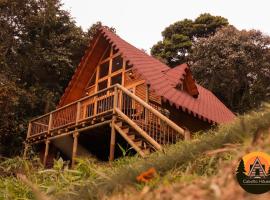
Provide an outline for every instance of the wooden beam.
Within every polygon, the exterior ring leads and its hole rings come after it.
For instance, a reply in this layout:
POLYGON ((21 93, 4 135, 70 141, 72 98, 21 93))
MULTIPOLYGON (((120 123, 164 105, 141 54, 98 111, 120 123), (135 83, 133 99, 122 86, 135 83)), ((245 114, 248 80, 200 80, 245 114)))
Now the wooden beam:
POLYGON ((77 155, 78 141, 79 132, 77 131, 75 131, 73 135, 73 143, 72 156, 72 160, 71 167, 74 168, 75 164, 76 160, 75 162, 77 155))
POLYGON ((189 130, 187 128, 184 133, 184 140, 190 140, 191 139, 191 135, 189 130))
POLYGON ((32 123, 30 121, 28 125, 27 137, 28 139, 31 135, 32 127, 32 123))
MULTIPOLYGON (((148 84, 146 84, 146 99, 145 100, 147 104, 149 104, 150 90, 150 85, 148 84)), ((147 109, 145 109, 145 123, 148 124, 148 117, 149 113, 147 109)))
POLYGON ((26 142, 24 143, 25 147, 24 148, 23 159, 26 159, 27 157, 28 150, 29 148, 29 144, 26 142))
POLYGON ((47 140, 45 142, 45 150, 44 154, 43 163, 44 167, 46 167, 48 154, 49 152, 49 146, 50 142, 51 141, 47 140))
POLYGON ((38 122, 33 122, 33 124, 38 124, 36 125, 44 126, 49 127, 47 126, 49 125, 38 122))
MULTIPOLYGON (((111 123, 111 120, 109 120, 93 125, 91 125, 91 126, 78 129, 76 130, 79 132, 87 131, 88 130, 102 126, 106 125, 111 123)), ((66 136, 74 133, 74 131, 69 131, 71 132, 63 133, 63 134, 48 138, 49 140, 53 140, 58 138, 66 136)), ((39 141, 34 142, 31 144, 35 144, 40 143, 45 141, 46 140, 41 140, 39 141)))
POLYGON ((81 102, 77 102, 76 115, 76 124, 77 126, 80 119, 81 107, 81 102))
POLYGON ((51 112, 49 116, 48 130, 47 132, 49 136, 52 126, 53 119, 53 115, 51 112))
POLYGON ((114 120, 111 124, 111 135, 110 146, 110 150, 109 161, 113 161, 114 160, 115 148, 116 133, 115 129, 115 125, 114 120))
POLYGON ((116 134, 115 127, 116 117, 116 113, 115 108, 117 108, 118 100, 118 90, 116 86, 114 89, 114 93, 113 110, 113 114, 111 126, 111 135, 110 148, 110 152, 109 161, 113 161, 114 160, 115 146, 116 134))

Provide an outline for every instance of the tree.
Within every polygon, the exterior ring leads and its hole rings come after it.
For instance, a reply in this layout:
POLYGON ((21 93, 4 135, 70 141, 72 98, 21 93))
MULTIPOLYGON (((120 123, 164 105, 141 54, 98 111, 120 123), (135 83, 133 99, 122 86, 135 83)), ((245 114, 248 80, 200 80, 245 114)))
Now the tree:
POLYGON ((238 173, 236 174, 244 174, 246 172, 244 162, 242 158, 241 160, 238 167, 236 172, 238 173))
POLYGON ((49 111, 54 108, 64 89, 68 83, 87 46, 88 40, 81 28, 76 26, 75 22, 67 11, 62 9, 61 0, 4 0, 0 2, 0 108, 2 114, 0 118, 0 147, 1 145, 0 154, 9 155, 17 149, 22 147, 18 143, 24 139, 27 127, 27 122, 29 118, 49 111))
POLYGON ((201 84, 212 91, 220 99, 235 112, 242 113, 252 108, 259 106, 261 102, 269 99, 270 95, 270 37, 254 30, 248 31, 244 30, 240 31, 230 25, 218 31, 215 35, 208 38, 202 38, 195 42, 191 57, 192 58, 191 69, 196 80, 201 84))
POLYGON ((194 20, 186 19, 177 22, 165 28, 166 29, 162 32, 163 40, 154 45, 151 49, 151 54, 167 64, 172 67, 183 63, 188 61, 188 56, 191 52, 192 48, 191 48, 194 41, 201 37, 207 37, 212 35, 220 28, 228 25, 228 20, 222 17, 218 16, 213 16, 207 13, 202 14, 194 20))
POLYGON ((247 178, 247 175, 244 173, 246 172, 244 162, 242 158, 237 169, 236 174, 237 179, 240 184, 242 183, 243 179, 247 178))

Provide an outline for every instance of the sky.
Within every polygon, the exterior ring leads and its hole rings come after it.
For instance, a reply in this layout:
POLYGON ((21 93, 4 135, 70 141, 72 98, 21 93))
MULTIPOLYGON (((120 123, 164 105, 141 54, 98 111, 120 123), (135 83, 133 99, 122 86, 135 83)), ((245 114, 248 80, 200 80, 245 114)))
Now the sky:
POLYGON ((186 18, 190 19, 194 19, 203 13, 209 13, 213 15, 217 15, 222 16, 228 19, 229 23, 240 29, 258 29, 267 34, 270 34, 270 0, 184 0, 101 0, 61 0, 64 4, 64 9, 69 10, 76 23, 85 30, 97 21, 101 21, 104 25, 115 28, 118 35, 130 43, 138 48, 147 50, 149 52, 150 48, 162 38, 161 33, 164 29, 166 27, 175 22, 186 18))

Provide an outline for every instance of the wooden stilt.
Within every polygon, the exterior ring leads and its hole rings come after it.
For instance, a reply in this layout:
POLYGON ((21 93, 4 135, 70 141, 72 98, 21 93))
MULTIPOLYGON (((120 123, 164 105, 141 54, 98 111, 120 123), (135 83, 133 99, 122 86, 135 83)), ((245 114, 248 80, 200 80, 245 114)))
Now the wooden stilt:
POLYGON ((110 150, 109 161, 113 161, 114 159, 115 145, 116 135, 115 128, 116 116, 116 112, 115 110, 118 104, 118 90, 115 86, 114 91, 114 95, 113 110, 113 114, 111 126, 111 133, 110 150))
POLYGON ((44 155, 43 162, 44 167, 46 167, 48 154, 49 152, 49 145, 50 141, 48 140, 46 140, 45 143, 45 151, 44 155))
POLYGON ((71 167, 74 168, 76 161, 75 162, 77 154, 78 140, 79 133, 80 132, 76 131, 75 132, 73 135, 73 140, 74 138, 73 143, 72 158, 72 160, 71 167))
POLYGON ((185 129, 184 134, 184 140, 190 140, 191 139, 190 132, 188 129, 185 129))
POLYGON ((24 145, 25 145, 23 156, 23 159, 26 159, 29 147, 29 143, 28 145, 25 141, 24 145))
POLYGON ((111 135, 110 148, 110 152, 109 161, 113 161, 114 159, 115 146, 116 134, 114 125, 114 121, 112 121, 111 128, 111 135))

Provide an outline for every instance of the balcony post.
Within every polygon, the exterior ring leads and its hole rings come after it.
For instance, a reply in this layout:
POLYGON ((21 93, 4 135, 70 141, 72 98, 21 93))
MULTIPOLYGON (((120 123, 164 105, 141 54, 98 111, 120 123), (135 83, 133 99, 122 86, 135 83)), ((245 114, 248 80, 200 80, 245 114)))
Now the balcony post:
MULTIPOLYGON (((149 106, 150 89, 150 85, 148 84, 146 84, 146 102, 149 106)), ((149 120, 148 117, 148 111, 145 107, 145 122, 147 126, 149 120)))
POLYGON ((44 167, 46 167, 48 154, 49 152, 49 147, 50 141, 47 139, 45 142, 45 150, 44 154, 43 163, 44 167))
POLYGON ((48 132, 47 132, 49 136, 52 126, 52 113, 50 113, 49 118, 48 128, 48 132))
POLYGON ((113 161, 114 160, 115 146, 116 135, 115 126, 114 127, 116 120, 116 112, 115 110, 117 106, 118 102, 118 88, 116 87, 114 87, 114 93, 113 110, 113 115, 111 125, 111 135, 110 148, 110 152, 109 161, 113 161))
POLYGON ((29 122, 28 126, 27 137, 28 138, 31 136, 32 132, 32 122, 29 122))
POLYGON ((81 106, 81 102, 79 100, 77 103, 76 116, 76 124, 77 126, 80 119, 81 106))
POLYGON ((76 130, 73 135, 73 142, 72 157, 71 168, 74 168, 76 161, 75 161, 77 154, 78 140, 79 132, 76 130))

